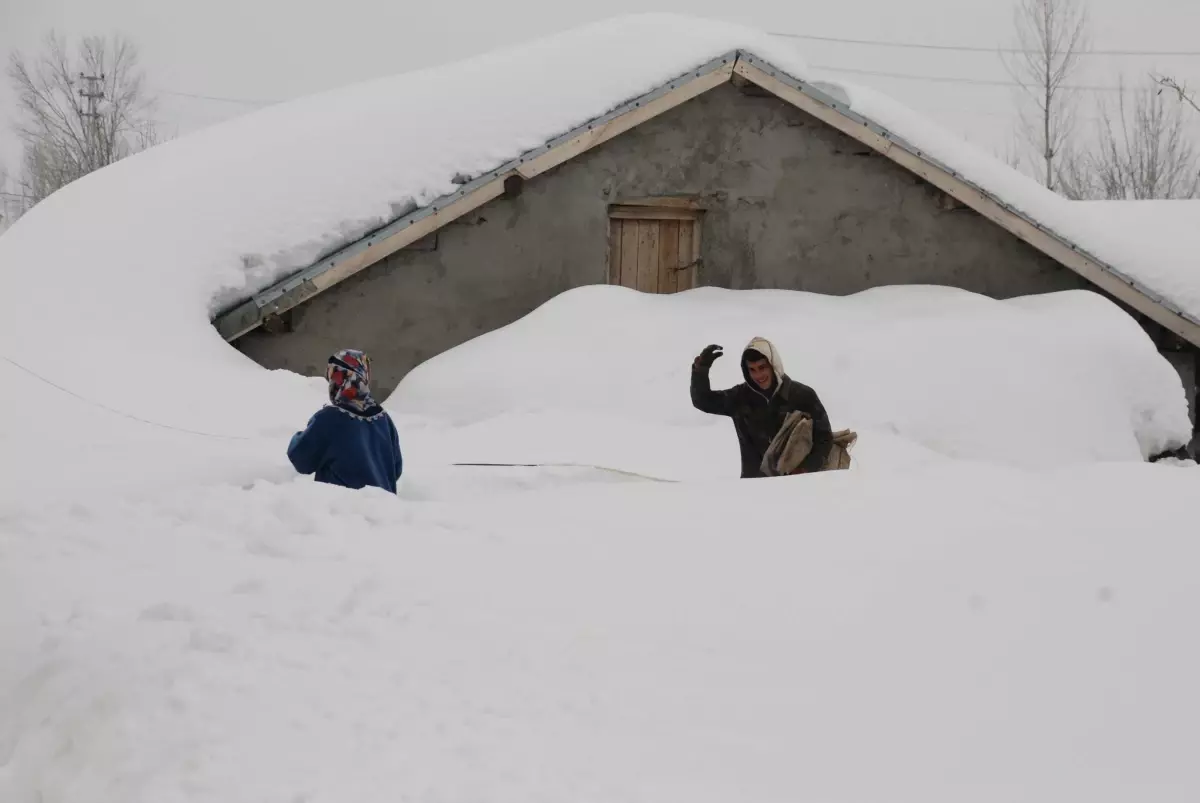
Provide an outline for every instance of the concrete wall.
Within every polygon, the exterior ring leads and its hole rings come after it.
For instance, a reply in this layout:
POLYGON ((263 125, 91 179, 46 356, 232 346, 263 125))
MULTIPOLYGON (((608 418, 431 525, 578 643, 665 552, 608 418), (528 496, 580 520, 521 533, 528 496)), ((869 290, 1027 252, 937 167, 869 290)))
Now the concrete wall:
POLYGON ((518 198, 496 200, 439 232, 436 250, 404 250, 295 309, 288 332, 272 334, 257 329, 236 344, 260 364, 320 376, 328 354, 340 347, 362 348, 372 355, 377 393, 384 398, 413 366, 470 338, 514 321, 567 288, 607 281, 608 204, 643 196, 694 195, 709 208, 703 221, 700 284, 740 288, 782 288, 845 295, 878 285, 924 283, 951 285, 1000 298, 1085 287, 1080 278, 970 210, 949 208, 942 193, 847 137, 773 97, 752 96, 726 85, 680 107, 526 184, 518 198))

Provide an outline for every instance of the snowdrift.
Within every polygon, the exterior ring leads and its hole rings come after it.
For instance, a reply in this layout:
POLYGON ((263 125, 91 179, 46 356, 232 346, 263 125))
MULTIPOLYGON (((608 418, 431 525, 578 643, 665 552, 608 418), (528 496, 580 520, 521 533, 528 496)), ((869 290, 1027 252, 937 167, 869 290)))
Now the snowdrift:
POLYGON ((462 346, 414 372, 391 398, 409 463, 402 497, 324 487, 293 475, 282 450, 323 398, 322 381, 260 369, 220 340, 207 321, 215 303, 267 281, 407 204, 443 192, 453 172, 484 168, 719 51, 745 46, 800 72, 803 65, 759 34, 676 18, 647 17, 604 24, 477 60, 297 101, 171 143, 88 177, 51 198, 0 239, 0 801, 7 803, 335 803, 395 800, 767 800, 936 803, 1196 801, 1200 790, 1191 734, 1200 715, 1200 652, 1187 637, 1200 609, 1193 521, 1200 472, 1139 463, 1188 436, 1181 383, 1135 323, 1098 295, 1077 293, 999 302, 944 288, 890 288, 840 300, 797 293, 705 290, 659 298, 601 286, 571 292, 510 327, 462 346), (730 348, 714 379, 736 382, 736 352, 754 334, 774 338, 792 375, 819 388, 837 424, 863 433, 854 472, 739 483, 729 424, 692 411, 685 390, 691 357, 710 341, 730 348), (692 482, 666 485, 566 469, 485 474, 446 464, 482 460, 602 464, 692 482), (475 118, 408 115, 450 95, 475 118), (555 80, 514 83, 504 70, 531 66, 555 80), (513 114, 508 91, 537 91, 526 115, 513 114), (617 40, 640 57, 611 60, 617 40))
MULTIPOLYGON (((706 343, 719 342, 732 352, 713 369, 715 386, 738 382, 737 352, 754 335, 773 338, 791 375, 817 388, 836 425, 860 431, 854 470, 893 472, 953 459, 1039 468, 1094 461, 1137 461, 1187 442, 1191 434, 1182 382, 1136 323, 1104 298, 1085 291, 1001 302, 950 288, 886 287, 843 299, 795 292, 703 289, 674 296, 650 296, 611 286, 571 291, 503 330, 476 339, 414 370, 387 403, 400 427, 407 468, 403 492, 409 499, 434 494, 448 464, 458 462, 545 463, 596 466, 668 479, 705 479, 737 476, 736 445, 728 422, 700 414, 689 405, 688 384, 691 359, 706 343)), ((217 340, 218 349, 174 352, 165 338, 134 345, 125 357, 85 366, 66 378, 31 355, 19 354, 55 386, 0 361, 0 439, 7 481, 0 487, 0 511, 118 493, 143 498, 180 486, 292 477, 283 446, 325 400, 323 380, 257 367, 217 340), (114 399, 106 392, 113 377, 124 382, 114 399)), ((103 340, 112 331, 101 327, 59 340, 61 346, 103 340)), ((482 471, 476 481, 508 483, 521 474, 482 471)), ((198 318, 191 334, 199 336, 208 326, 198 318)))
MULTIPOLYGON (((1196 261, 1200 202, 1173 202, 1150 206, 1070 203, 880 94, 820 76, 807 67, 791 45, 754 30, 691 18, 652 14, 614 19, 452 64, 384 78, 274 106, 175 140, 90 175, 46 199, 0 238, 0 354, 90 399, 154 420, 168 408, 178 426, 205 431, 223 430, 240 420, 238 435, 249 436, 270 421, 247 421, 246 411, 285 406, 293 394, 225 346, 204 322, 219 310, 412 209, 456 189, 455 178, 478 175, 722 54, 742 48, 799 79, 810 80, 986 189, 1086 248, 1190 312, 1200 317, 1200 274, 1196 261), (132 392, 127 371, 113 368, 131 363, 152 377, 153 392, 132 392), (413 115, 412 109, 447 109, 443 113, 413 115)), ((6 386, 30 377, 4 362, 6 386)))
POLYGON ((209 487, 162 494, 137 506, 117 499, 8 518, 0 529, 0 799, 8 803, 382 803, 397 800, 547 801, 786 800, 804 803, 1193 802, 1200 794, 1193 733, 1200 714, 1200 649, 1189 637, 1200 603, 1193 521, 1200 471, 1118 464, 1039 474, 951 463, 931 472, 579 489, 482 496, 459 476, 443 483, 444 501, 420 502, 292 482, 209 487))
POLYGON ((1106 460, 1140 460, 1190 440, 1186 401, 1179 377, 1136 323, 1111 303, 1088 291, 1002 301, 944 287, 890 287, 841 298, 786 291, 730 291, 708 288, 671 296, 643 295, 624 288, 601 286, 569 291, 513 325, 471 341, 418 367, 401 384, 387 405, 398 415, 435 419, 442 428, 417 437, 462 461, 587 462, 675 478, 738 475, 736 442, 728 422, 700 414, 690 406, 688 387, 692 357, 710 342, 726 346, 727 354, 713 369, 714 388, 741 382, 737 361, 744 344, 760 334, 777 344, 790 375, 818 390, 836 428, 853 428, 863 435, 855 451, 857 468, 878 470, 949 458, 1037 467, 1106 460))
MULTIPOLYGON (((530 800, 764 799, 976 803, 1195 799, 1200 787, 1188 735, 1200 711, 1200 650, 1181 637, 1200 610, 1190 529, 1200 472, 1133 462, 1187 429, 1180 382, 1136 323, 1090 292, 1000 302, 940 288, 891 288, 842 299, 796 293, 701 290, 664 298, 601 286, 570 292, 514 325, 464 345, 415 371, 391 398, 410 464, 402 498, 317 485, 282 466, 285 439, 320 400, 320 381, 262 371, 249 377, 182 354, 179 365, 245 405, 238 441, 146 424, 32 381, 8 387, 4 456, 20 453, 25 472, 8 462, 0 516, 0 800, 13 803, 335 803, 397 799, 530 800), (774 337, 791 372, 820 388, 836 419, 864 433, 857 471, 752 482, 712 480, 737 473, 729 424, 695 413, 685 395, 689 361, 710 340, 737 348, 754 333, 774 337), (664 484, 564 470, 485 474, 445 463, 490 457, 612 463, 693 482, 664 484), (269 398, 291 398, 269 429, 255 430, 269 398), (28 416, 29 388, 55 417, 28 416), (1118 462, 1054 469, 1083 459, 1118 462), (275 397, 237 395, 268 386, 275 397)), ((718 362, 717 383, 736 381, 733 356, 718 362)))

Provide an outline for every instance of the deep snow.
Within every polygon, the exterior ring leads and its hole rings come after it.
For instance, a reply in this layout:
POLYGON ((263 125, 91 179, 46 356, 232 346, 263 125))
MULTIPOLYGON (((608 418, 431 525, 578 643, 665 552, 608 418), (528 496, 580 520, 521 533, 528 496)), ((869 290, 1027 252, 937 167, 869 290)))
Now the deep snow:
MULTIPOLYGON (((1186 637, 1200 601, 1190 568, 1199 556, 1191 528, 1200 471, 1142 464, 1142 452, 1187 431, 1180 382, 1137 326, 1109 303, 1087 292, 1001 302, 942 288, 891 288, 840 300, 797 293, 701 290, 666 298, 599 286, 570 292, 518 323, 458 348, 415 371, 388 402, 402 430, 409 470, 399 497, 320 486, 292 474, 281 457, 289 433, 321 399, 320 382, 262 370, 255 379, 290 401, 270 429, 256 429, 257 408, 234 420, 248 440, 224 440, 138 423, 30 381, 13 397, 50 409, 60 440, 46 439, 38 416, 4 415, 6 494, 0 516, 0 800, 16 803, 333 803, 393 800, 759 800, 928 802, 1194 800, 1200 786, 1189 735, 1200 710, 1200 654, 1186 637), (756 333, 776 338, 789 371, 821 390, 837 424, 863 433, 852 471, 741 483, 729 423, 691 410, 685 393, 690 356, 710 340, 736 350, 756 333), (684 481, 666 484, 589 468, 455 469, 449 462, 498 460, 592 463, 684 481)), ((210 371, 202 378, 236 394, 241 373, 210 371)), ((735 380, 732 356, 713 372, 718 386, 735 380)))
POLYGON ((888 287, 841 298, 786 291, 732 291, 708 288, 673 296, 650 296, 618 287, 598 286, 569 291, 511 326, 456 348, 410 373, 387 405, 397 414, 427 418, 449 426, 438 447, 458 460, 526 462, 586 461, 667 476, 737 476, 736 446, 727 423, 696 414, 686 397, 692 357, 708 342, 723 345, 732 354, 713 367, 714 387, 741 382, 736 356, 753 335, 768 336, 780 350, 788 373, 818 390, 836 428, 853 428, 864 435, 854 454, 863 468, 894 469, 914 461, 952 458, 1033 467, 1108 460, 1139 460, 1188 442, 1191 428, 1180 378, 1133 319, 1093 292, 1072 292, 1001 301, 945 287, 888 287))
MULTIPOLYGON (((1187 442, 1191 435, 1181 381, 1136 323, 1110 303, 1086 291, 1001 302, 950 288, 882 288, 842 299, 784 291, 735 292, 709 288, 669 297, 645 296, 623 288, 599 286, 573 290, 505 329, 464 345, 413 372, 386 404, 399 418, 408 465, 435 467, 452 462, 542 462, 599 465, 676 480, 737 476, 736 452, 727 424, 691 409, 686 390, 692 355, 711 341, 735 350, 757 334, 774 338, 791 373, 819 390, 838 427, 852 427, 864 435, 854 453, 863 470, 891 470, 951 458, 1040 467, 1104 460, 1136 461, 1187 442)), ((0 441, 9 469, 0 491, 0 512, 59 499, 119 494, 146 497, 188 483, 284 479, 293 473, 280 446, 325 400, 323 381, 260 368, 223 343, 200 318, 180 337, 168 330, 96 365, 75 363, 69 376, 60 363, 39 361, 40 351, 15 355, 51 385, 0 360, 0 441), (216 347, 196 349, 207 335, 216 347)), ((111 329, 52 340, 67 354, 71 343, 111 338, 111 329)), ((717 363, 713 381, 730 385, 736 380, 735 357, 717 363)))
POLYGON ((469 484, 445 484, 445 500, 396 502, 380 493, 353 494, 300 481, 191 489, 138 505, 65 506, 37 519, 11 519, 0 539, 7 571, 0 610, 5 660, 0 675, 0 799, 17 803, 327 802, 405 800, 752 800, 952 802, 1194 800, 1200 787, 1192 734, 1200 709, 1200 652, 1188 637, 1200 600, 1192 569, 1199 556, 1191 526, 1199 471, 1112 464, 1047 474, 962 465, 886 476, 843 474, 796 480, 605 487, 478 496, 469 484))
MULTIPOLYGON (((440 192, 447 173, 498 159, 589 113, 598 98, 617 103, 704 51, 757 44, 747 33, 701 23, 632 67, 597 77, 605 92, 569 99, 570 81, 544 81, 540 114, 496 113, 497 143, 433 117, 410 136, 447 138, 447 160, 380 167, 411 107, 378 103, 378 90, 443 92, 464 76, 479 77, 481 98, 501 80, 486 74, 520 51, 301 101, 175 142, 91 176, 44 203, 0 239, 0 751, 2 803, 311 803, 398 800, 769 800, 952 803, 1000 801, 1194 801, 1200 793, 1191 732, 1200 710, 1200 653, 1187 637, 1198 613, 1193 526, 1200 473, 1190 466, 1144 465, 1143 457, 1189 437, 1181 382, 1136 324, 1099 295, 1074 293, 999 302, 944 288, 887 288, 847 298, 708 290, 651 298, 617 288, 584 288, 418 369, 386 403, 400 426, 408 470, 399 497, 320 486, 294 475, 283 454, 288 438, 324 399, 322 381, 258 368, 218 338, 207 318, 225 288, 249 287, 407 196, 440 192), (861 432, 851 472, 739 483, 730 424, 692 411, 686 395, 690 357, 711 341, 731 351, 713 373, 718 386, 736 381, 736 351, 755 334, 774 338, 792 375, 817 387, 838 425, 861 432), (362 135, 327 159, 310 158, 324 138, 362 135), (451 462, 575 463, 542 468, 462 468, 451 462)), ((661 34, 664 19, 652 16, 552 39, 523 52, 586 72, 600 36, 661 34)))

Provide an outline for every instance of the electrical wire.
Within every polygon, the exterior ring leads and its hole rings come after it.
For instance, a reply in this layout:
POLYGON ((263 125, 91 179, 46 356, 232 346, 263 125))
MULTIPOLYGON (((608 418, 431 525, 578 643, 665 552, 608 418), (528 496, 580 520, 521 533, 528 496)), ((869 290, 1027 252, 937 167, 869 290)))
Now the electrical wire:
MULTIPOLYGON (((951 76, 942 76, 902 73, 816 64, 812 64, 812 68, 833 72, 919 81, 986 86, 1022 88, 1026 86, 1016 81, 979 79, 951 76)), ((1135 91, 1138 87, 1128 87, 1097 85, 1062 85, 1059 89, 1068 90, 1103 92, 1122 92, 1135 91)))
MULTIPOLYGON (((767 32, 772 36, 822 42, 868 46, 957 52, 1027 54, 1036 54, 1041 52, 1032 49, 956 45, 946 45, 887 40, 859 39, 778 32, 767 32)), ((1078 50, 1076 56, 1121 56, 1189 58, 1200 57, 1200 51, 1158 51, 1136 50, 1078 50)))
POLYGON ((30 369, 6 356, 0 355, 1 359, 30 376, 58 390, 83 402, 119 416, 144 424, 164 429, 200 436, 226 440, 252 440, 248 437, 244 436, 218 434, 193 430, 162 423, 139 417, 85 397, 42 376, 30 369))
POLYGON ((268 106, 282 101, 274 100, 261 100, 208 95, 185 92, 156 87, 154 91, 160 93, 189 98, 254 106, 268 106))
MULTIPOLYGON (((248 437, 218 434, 193 430, 150 420, 117 409, 85 397, 46 378, 6 356, 0 355, 0 359, 41 382, 83 402, 119 416, 144 424, 168 430, 194 435, 225 440, 252 440, 248 437)), ((673 483, 677 481, 606 466, 566 462, 544 463, 501 463, 479 462, 459 462, 450 465, 457 467, 511 468, 526 467, 584 468, 662 483, 673 483)))

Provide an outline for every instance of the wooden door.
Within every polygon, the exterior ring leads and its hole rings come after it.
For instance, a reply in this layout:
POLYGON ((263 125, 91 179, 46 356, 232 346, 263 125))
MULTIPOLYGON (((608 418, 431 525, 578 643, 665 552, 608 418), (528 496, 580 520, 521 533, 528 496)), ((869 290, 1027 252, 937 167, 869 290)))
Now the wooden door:
POLYGON ((699 213, 690 210, 660 209, 641 207, 613 207, 610 214, 609 282, 647 293, 672 293, 694 288, 699 260, 699 213))

